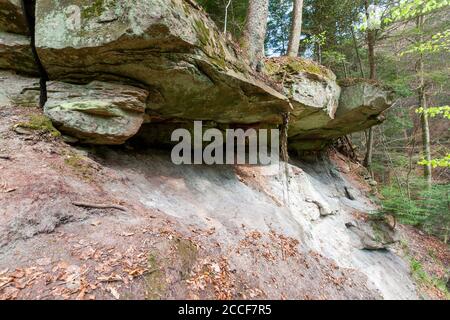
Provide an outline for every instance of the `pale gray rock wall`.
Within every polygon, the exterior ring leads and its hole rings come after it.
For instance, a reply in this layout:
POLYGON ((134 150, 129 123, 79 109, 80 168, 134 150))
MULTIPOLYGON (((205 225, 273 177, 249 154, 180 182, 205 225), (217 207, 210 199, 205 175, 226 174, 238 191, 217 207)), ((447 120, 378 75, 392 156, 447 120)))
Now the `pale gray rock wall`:
MULTIPOLYGON (((265 234, 273 231, 298 240, 301 251, 307 253, 318 252, 341 268, 347 268, 366 279, 357 285, 362 294, 364 287, 371 291, 371 298, 398 299, 417 299, 416 288, 411 278, 407 262, 398 256, 394 248, 383 250, 365 250, 359 237, 346 227, 347 223, 356 221, 353 211, 370 212, 377 209, 372 202, 338 171, 330 161, 300 162, 296 161, 289 166, 289 186, 287 186, 283 165, 259 167, 203 166, 173 166, 165 154, 153 151, 138 155, 124 155, 111 150, 101 150, 102 157, 114 168, 120 168, 119 179, 108 184, 108 189, 119 194, 125 193, 148 208, 164 212, 192 228, 214 228, 214 239, 222 244, 222 249, 234 246, 241 233, 255 231, 265 234), (345 188, 350 188, 356 199, 351 201, 346 197, 345 188), (321 207, 331 211, 332 215, 321 215, 321 207)), ((314 278, 314 270, 296 279, 295 266, 286 266, 281 263, 258 275, 262 284, 275 273, 279 276, 290 274, 293 278, 280 289, 293 292, 311 277, 314 278)), ((230 263, 240 269, 255 269, 255 260, 236 254, 230 263)), ((364 299, 362 295, 352 299, 364 299)))

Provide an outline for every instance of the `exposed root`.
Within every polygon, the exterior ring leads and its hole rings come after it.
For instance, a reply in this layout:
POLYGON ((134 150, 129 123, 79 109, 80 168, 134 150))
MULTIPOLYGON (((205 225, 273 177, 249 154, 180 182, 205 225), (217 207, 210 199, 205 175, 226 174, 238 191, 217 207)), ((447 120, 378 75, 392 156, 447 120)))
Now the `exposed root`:
POLYGON ((83 202, 72 202, 73 205, 79 207, 89 208, 102 209, 116 209, 124 212, 128 211, 128 209, 122 206, 113 204, 98 204, 83 202))

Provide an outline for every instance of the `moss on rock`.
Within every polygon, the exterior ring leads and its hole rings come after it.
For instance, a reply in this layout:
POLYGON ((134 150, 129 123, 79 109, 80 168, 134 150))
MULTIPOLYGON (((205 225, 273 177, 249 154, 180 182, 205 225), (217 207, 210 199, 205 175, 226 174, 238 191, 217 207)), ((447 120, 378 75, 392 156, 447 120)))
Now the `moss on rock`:
POLYGON ((51 120, 47 117, 43 115, 37 114, 36 115, 32 115, 29 120, 29 121, 17 123, 15 127, 19 127, 38 131, 45 133, 48 133, 54 137, 58 137, 62 135, 61 134, 53 125, 51 120))
POLYGON ((279 57, 277 58, 270 58, 265 60, 265 71, 269 76, 273 77, 276 82, 281 81, 290 75, 297 75, 302 73, 306 73, 334 80, 337 78, 332 71, 321 65, 311 60, 301 58, 289 57, 279 57))
POLYGON ((164 295, 167 290, 166 276, 161 265, 158 257, 153 253, 149 253, 147 261, 149 271, 145 277, 146 290, 145 297, 148 300, 158 300, 162 299, 164 295))

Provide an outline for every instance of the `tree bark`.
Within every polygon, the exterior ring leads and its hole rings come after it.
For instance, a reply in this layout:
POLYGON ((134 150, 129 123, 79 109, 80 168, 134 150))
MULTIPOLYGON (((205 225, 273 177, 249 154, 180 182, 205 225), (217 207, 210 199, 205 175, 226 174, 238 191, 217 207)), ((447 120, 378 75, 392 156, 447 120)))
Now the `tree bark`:
POLYGON ((428 116, 426 112, 427 110, 427 100, 423 89, 422 91, 420 98, 420 106, 423 108, 424 112, 421 117, 422 134, 423 146, 424 156, 427 163, 424 167, 424 176, 426 180, 428 186, 430 189, 432 185, 432 181, 431 150, 430 133, 428 116))
POLYGON ((376 71, 375 50, 375 46, 376 32, 374 31, 370 31, 369 29, 368 34, 368 55, 370 71, 370 79, 376 80, 377 76, 376 71))
POLYGON ((232 2, 232 0, 228 0, 228 2, 225 8, 225 12, 224 27, 224 34, 226 37, 227 33, 228 16, 228 10, 232 2))
POLYGON ((352 26, 352 28, 351 31, 356 55, 358 62, 362 78, 365 78, 365 75, 362 62, 361 56, 359 50, 357 41, 355 33, 352 26))
MULTIPOLYGON (((370 80, 376 80, 377 76, 376 71, 375 48, 376 32, 375 30, 369 30, 368 28, 367 33, 368 51, 368 55, 370 74, 370 80)), ((374 137, 373 127, 369 129, 369 133, 368 137, 367 146, 366 157, 365 155, 364 165, 369 171, 372 174, 371 170, 373 153, 374 137)), ((369 0, 365 0, 365 7, 367 19, 369 19, 369 0)))
POLYGON ((36 17, 35 13, 36 9, 36 1, 28 1, 22 0, 22 8, 26 17, 27 25, 30 35, 30 39, 31 51, 40 76, 40 89, 39 106, 44 109, 44 106, 47 101, 47 88, 46 83, 49 79, 47 72, 44 67, 37 52, 36 45, 35 33, 36 17))
POLYGON ((249 0, 249 3, 244 31, 240 41, 242 49, 249 59, 250 65, 255 70, 257 66, 260 63, 264 56, 264 46, 267 28, 267 21, 269 9, 269 0, 249 0))
MULTIPOLYGON (((376 35, 376 30, 373 30, 367 29, 368 54, 369 65, 370 71, 370 79, 374 81, 377 77, 376 70, 375 49, 376 35)), ((369 0, 365 0, 365 8, 367 20, 369 20, 370 16, 369 15, 369 0)))
POLYGON ((372 176, 371 168, 373 156, 374 136, 374 134, 373 127, 369 129, 366 147, 366 153, 364 161, 364 166, 368 169, 372 176))
POLYGON ((289 41, 288 52, 288 56, 293 57, 297 57, 299 52, 300 41, 302 28, 303 6, 303 0, 294 0, 294 6, 292 19, 291 32, 289 41))
MULTIPOLYGON (((424 56, 422 52, 419 57, 418 65, 419 81, 420 83, 418 91, 419 99, 419 107, 423 109, 423 112, 421 118, 422 135, 423 149, 425 159, 427 163, 424 167, 424 175, 428 188, 431 189, 432 185, 432 176, 431 155, 431 151, 430 132, 428 115, 427 110, 428 110, 428 106, 426 94, 426 85, 424 73, 425 71, 424 60, 424 56)), ((424 17, 420 15, 417 19, 417 26, 419 34, 419 43, 423 43, 423 37, 422 32, 424 21, 424 17)))

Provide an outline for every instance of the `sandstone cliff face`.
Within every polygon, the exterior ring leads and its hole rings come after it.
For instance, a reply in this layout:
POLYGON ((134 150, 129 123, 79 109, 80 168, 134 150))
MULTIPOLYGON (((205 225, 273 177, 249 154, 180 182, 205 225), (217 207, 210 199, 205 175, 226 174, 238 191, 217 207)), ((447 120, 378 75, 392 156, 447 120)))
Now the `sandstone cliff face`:
POLYGON ((151 92, 147 105, 147 112, 151 117, 164 119, 181 118, 189 120, 213 120, 224 123, 278 122, 282 112, 287 111, 288 105, 284 96, 251 75, 249 67, 239 60, 234 50, 222 37, 215 26, 204 13, 185 1, 181 0, 164 1, 158 0, 135 1, 131 2, 123 1, 74 1, 65 4, 43 0, 37 2, 36 39, 37 49, 43 63, 52 80, 88 81, 97 78, 127 82, 146 86, 151 92))
MULTIPOLYGON (((334 139, 349 133, 365 129, 381 121, 380 114, 392 104, 390 93, 368 83, 339 86, 333 73, 322 66, 304 60, 287 58, 266 60, 265 74, 252 72, 243 58, 239 48, 225 39, 205 13, 191 1, 179 0, 141 0, 132 2, 109 0, 99 1, 77 0, 62 3, 50 0, 36 0, 35 43, 40 62, 55 86, 57 82, 68 82, 86 85, 84 98, 79 96, 80 87, 73 86, 73 96, 70 103, 55 111, 54 95, 50 94, 45 112, 62 131, 85 142, 97 144, 116 144, 124 142, 135 134, 140 126, 134 115, 122 114, 120 118, 128 124, 100 113, 80 118, 80 109, 70 109, 86 100, 91 93, 95 102, 103 99, 88 84, 95 80, 123 84, 147 91, 144 122, 148 130, 152 123, 157 130, 170 131, 175 125, 189 126, 193 119, 217 123, 218 127, 237 126, 268 128, 281 124, 284 112, 291 115, 289 133, 291 149, 310 150, 322 149, 334 139), (107 127, 122 138, 111 140, 107 127), (95 123, 104 129, 92 129, 95 123)), ((37 75, 38 71, 32 53, 24 16, 17 1, 3 1, 0 29, 0 68, 28 75, 37 75)), ((65 93, 70 96, 70 88, 66 85, 65 93)), ((107 106, 109 99, 101 103, 107 106)))
POLYGON ((2 141, 0 163, 0 269, 3 273, 1 279, 0 298, 38 299, 143 299, 417 299, 407 262, 396 253, 400 245, 385 250, 386 239, 373 231, 358 216, 376 209, 355 181, 356 164, 349 164, 346 158, 311 162, 291 161, 288 188, 278 166, 176 166, 165 151, 150 149, 134 151, 130 148, 107 147, 77 148, 50 137, 41 131, 16 133, 10 129, 18 122, 26 122, 29 112, 39 113, 38 109, 2 105, 0 112, 0 136, 2 141), (26 270, 24 278, 13 278, 16 270, 26 270))
POLYGON ((17 72, 34 76, 38 76, 38 72, 31 49, 30 42, 30 37, 24 35, 2 32, 0 30, 0 69, 13 70, 17 72))

